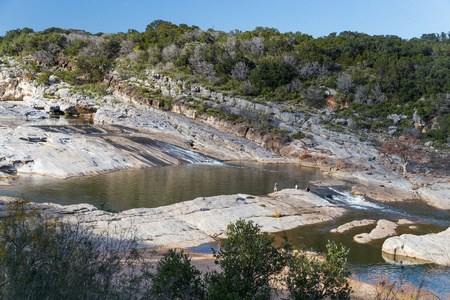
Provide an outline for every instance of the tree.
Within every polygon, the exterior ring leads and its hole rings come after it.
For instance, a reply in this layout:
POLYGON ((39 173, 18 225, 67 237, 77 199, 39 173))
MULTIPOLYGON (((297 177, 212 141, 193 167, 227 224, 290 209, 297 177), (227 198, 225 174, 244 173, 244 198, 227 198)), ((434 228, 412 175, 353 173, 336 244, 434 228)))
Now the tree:
POLYGON ((349 250, 341 245, 340 247, 333 242, 328 241, 327 247, 327 253, 324 260, 316 258, 309 258, 304 252, 299 252, 289 261, 289 273, 286 279, 286 283, 291 295, 291 299, 340 299, 349 299, 351 291, 347 281, 350 274, 346 267, 349 250))
POLYGON ((274 238, 268 236, 267 232, 261 232, 259 225, 252 222, 240 219, 234 223, 228 225, 227 239, 222 242, 219 252, 214 251, 215 263, 220 265, 222 269, 222 273, 214 272, 207 274, 209 299, 269 299, 271 290, 269 282, 272 277, 279 272, 286 266, 289 256, 290 245, 285 245, 281 247, 276 247, 272 246, 274 238))
POLYGON ((401 161, 403 170, 403 175, 407 177, 407 167, 410 161, 421 163, 424 153, 422 149, 418 146, 418 142, 417 138, 408 135, 402 134, 400 137, 391 139, 391 140, 383 143, 382 148, 379 152, 385 155, 389 158, 395 157, 399 157, 401 161))
POLYGON ((158 299, 204 299, 205 294, 204 285, 200 277, 201 272, 190 264, 191 262, 188 255, 183 253, 183 251, 179 252, 171 248, 157 264, 156 272, 152 277, 151 297, 154 297, 158 299))
POLYGON ((249 72, 249 69, 245 62, 238 62, 235 66, 231 72, 231 77, 241 81, 246 80, 249 72))
POLYGON ((156 19, 158 20, 155 20, 146 26, 146 31, 152 31, 157 29, 160 25, 165 24, 172 24, 171 22, 162 20, 160 19, 156 19))

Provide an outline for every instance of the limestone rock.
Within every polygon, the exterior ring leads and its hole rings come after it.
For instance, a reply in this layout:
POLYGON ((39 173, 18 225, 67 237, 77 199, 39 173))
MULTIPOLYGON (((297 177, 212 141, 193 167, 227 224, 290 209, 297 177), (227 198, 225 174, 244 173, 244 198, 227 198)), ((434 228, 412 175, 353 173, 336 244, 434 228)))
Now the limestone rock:
POLYGON ((398 225, 394 222, 382 219, 377 222, 377 226, 369 233, 357 234, 359 235, 354 236, 354 241, 360 243, 369 243, 373 240, 380 239, 382 239, 389 236, 395 235, 396 233, 395 229, 396 229, 398 225))
POLYGON ((383 253, 387 253, 396 256, 411 258, 446 266, 450 266, 450 227, 446 230, 438 233, 434 233, 420 236, 409 234, 404 234, 400 236, 388 238, 384 242, 382 248, 383 253))
POLYGON ((430 205, 441 209, 450 210, 450 182, 443 182, 441 183, 437 183, 429 187, 420 187, 417 191, 420 197, 430 205))
MULTIPOLYGON (((313 224, 330 220, 343 214, 345 210, 313 194, 297 190, 284 190, 269 196, 253 196, 244 194, 217 196, 205 198, 201 197, 193 200, 156 208, 145 208, 133 209, 117 213, 104 212, 91 205, 83 204, 64 206, 49 203, 39 204, 32 204, 31 208, 39 209, 43 213, 49 214, 66 222, 83 224, 92 227, 95 233, 108 232, 111 238, 122 238, 123 232, 132 232, 141 242, 140 247, 192 247, 213 241, 219 237, 224 237, 227 225, 239 219, 251 220, 262 226, 262 231, 271 232, 282 231, 295 228, 302 225, 313 224), (282 212, 281 217, 275 217, 276 210, 282 212)), ((4 213, 6 204, 14 200, 8 197, 0 197, 0 216, 4 213)))
POLYGON ((356 220, 342 225, 337 228, 330 230, 330 232, 335 233, 342 233, 355 228, 358 227, 362 227, 370 225, 376 224, 376 221, 374 220, 368 219, 365 219, 361 220, 356 220))

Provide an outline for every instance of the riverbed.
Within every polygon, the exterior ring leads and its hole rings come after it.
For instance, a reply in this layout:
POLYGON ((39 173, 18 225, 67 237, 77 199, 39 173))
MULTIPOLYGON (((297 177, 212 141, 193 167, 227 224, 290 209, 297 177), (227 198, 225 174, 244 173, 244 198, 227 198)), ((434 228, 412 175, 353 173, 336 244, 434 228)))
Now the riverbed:
MULTIPOLYGON (((441 231, 450 226, 449 216, 447 212, 435 209, 416 200, 397 203, 382 204, 365 197, 350 195, 350 186, 328 187, 313 186, 311 182, 327 179, 316 169, 289 164, 262 164, 250 162, 226 162, 210 161, 207 163, 189 164, 134 170, 126 170, 94 176, 74 178, 62 180, 34 175, 24 175, 12 181, 10 186, 0 187, 0 195, 23 198, 36 202, 51 202, 63 204, 90 203, 104 210, 119 211, 141 207, 157 207, 202 197, 242 193, 254 195, 265 195, 273 191, 273 184, 278 181, 279 189, 292 188, 297 184, 302 190, 309 186, 312 192, 334 203, 344 207, 349 211, 346 215, 331 222, 305 226, 288 231, 275 234, 277 242, 286 240, 294 244, 296 248, 304 247, 323 252, 329 239, 343 244, 350 248, 349 266, 355 277, 368 281, 373 281, 382 276, 402 280, 417 286, 423 284, 424 288, 432 290, 444 299, 450 296, 448 289, 450 274, 450 268, 438 267, 430 264, 422 265, 400 265, 388 262, 382 257, 381 250, 382 241, 375 241, 366 246, 353 242, 353 236, 358 233, 370 231, 373 227, 361 228, 341 234, 331 234, 330 230, 352 220, 365 218, 394 220, 405 219, 411 220, 416 228, 412 229, 405 225, 399 227, 398 233, 406 233, 423 234, 441 231)), ((213 245, 203 245, 192 251, 208 252, 213 245)))

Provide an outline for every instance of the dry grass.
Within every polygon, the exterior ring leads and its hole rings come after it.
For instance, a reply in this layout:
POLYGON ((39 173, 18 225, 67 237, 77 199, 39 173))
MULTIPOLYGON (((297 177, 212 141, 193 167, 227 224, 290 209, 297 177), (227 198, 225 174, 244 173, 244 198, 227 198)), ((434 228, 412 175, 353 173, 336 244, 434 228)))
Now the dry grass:
POLYGON ((380 300, 389 300, 400 299, 404 300, 415 299, 441 299, 431 292, 427 291, 422 288, 424 282, 422 281, 418 287, 412 285, 401 280, 391 280, 385 277, 381 277, 374 283, 376 292, 373 299, 380 300))
POLYGON ((276 218, 280 218, 282 216, 282 212, 278 210, 276 210, 275 209, 274 214, 272 217, 276 218))

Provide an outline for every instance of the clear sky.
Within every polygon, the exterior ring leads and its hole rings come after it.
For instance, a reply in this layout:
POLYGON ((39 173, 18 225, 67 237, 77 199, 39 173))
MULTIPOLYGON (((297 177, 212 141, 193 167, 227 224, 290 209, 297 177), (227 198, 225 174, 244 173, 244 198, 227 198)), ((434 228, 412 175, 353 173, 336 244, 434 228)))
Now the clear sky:
POLYGON ((102 32, 107 33, 127 32, 128 29, 145 30, 146 26, 154 20, 161 19, 177 24, 196 25, 203 29, 212 28, 227 32, 236 29, 244 31, 253 29, 258 26, 277 28, 280 32, 299 31, 316 37, 325 36, 332 32, 355 31, 375 35, 396 35, 406 39, 420 36, 424 33, 448 33, 450 29, 450 0, 279 0, 275 1, 259 0, 134 0, 0 0, 0 36, 4 36, 8 30, 26 27, 39 31, 51 27, 82 29, 92 33, 102 32))

